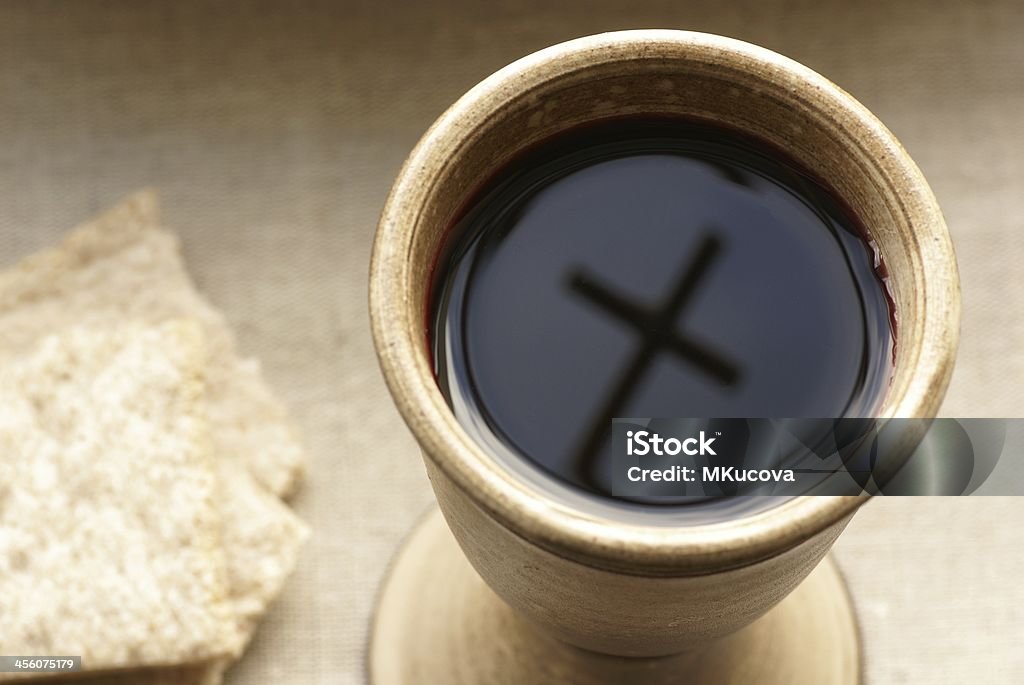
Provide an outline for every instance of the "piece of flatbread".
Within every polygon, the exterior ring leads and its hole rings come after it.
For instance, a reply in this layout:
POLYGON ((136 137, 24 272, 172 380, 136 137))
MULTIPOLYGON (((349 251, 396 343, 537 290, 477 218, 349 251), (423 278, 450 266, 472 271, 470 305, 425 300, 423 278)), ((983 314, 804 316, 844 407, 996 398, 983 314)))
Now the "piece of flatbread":
MULTIPOLYGON (((35 351, 0 368, 0 573, 0 653, 15 655, 81 655, 84 670, 99 670, 202 662, 237 655, 242 640, 227 600, 226 571, 220 537, 217 480, 212 468, 203 376, 206 364, 201 329, 192 322, 172 321, 154 328, 127 325, 104 329, 77 328, 43 339, 35 351)), ((43 674, 0 674, 0 681, 43 674)))
POLYGON ((272 394, 262 376, 257 360, 239 358, 233 336, 222 315, 211 307, 195 290, 182 264, 175 236, 159 230, 158 200, 152 191, 139 191, 99 217, 71 231, 57 247, 34 254, 0 275, 0 362, 29 350, 41 337, 75 324, 103 326, 126 320, 152 324, 176 318, 195 318, 202 324, 209 348, 210 367, 207 372, 211 424, 215 426, 218 458, 238 461, 272 492, 285 498, 293 493, 303 474, 305 458, 282 405, 272 394))
MULTIPOLYGON (((240 359, 225 320, 195 290, 182 265, 176 238, 158 229, 158 212, 155 194, 145 191, 133 195, 100 217, 72 231, 58 247, 33 255, 0 276, 0 364, 24 351, 49 332, 75 324, 108 326, 124 319, 152 323, 188 316, 200 322, 208 343, 208 415, 211 424, 215 469, 221 483, 222 530, 229 578, 229 600, 239 629, 247 639, 291 572, 309 529, 277 496, 290 494, 303 474, 304 454, 291 429, 284 408, 272 395, 255 360, 240 359)), ((219 681, 222 664, 205 669, 182 669, 177 685, 208 685, 219 681)), ((169 682, 140 674, 136 683, 169 682)))

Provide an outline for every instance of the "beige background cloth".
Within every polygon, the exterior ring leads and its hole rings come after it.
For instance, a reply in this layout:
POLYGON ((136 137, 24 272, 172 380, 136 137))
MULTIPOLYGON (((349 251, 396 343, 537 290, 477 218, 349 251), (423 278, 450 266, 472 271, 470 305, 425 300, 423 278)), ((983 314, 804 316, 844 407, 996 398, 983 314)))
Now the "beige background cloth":
MULTIPOLYGON (((267 375, 291 408, 312 455, 311 478, 294 504, 315 529, 297 572, 228 683, 362 683, 368 624, 379 579, 404 533, 433 500, 416 449, 389 401, 371 350, 366 308, 367 263, 375 221, 399 164, 422 132, 443 109, 476 81, 513 59, 554 42, 603 30, 657 26, 710 31, 750 40, 805 62, 852 92, 894 130, 929 177, 948 219, 963 270, 964 316, 962 352, 944 410, 954 416, 1024 416, 1024 40, 1024 7, 1017 1, 674 0, 670 2, 344 2, 12 2, 0 4, 0 261, 9 264, 140 186, 154 185, 162 191, 167 224, 183 236, 186 260, 201 289, 228 314, 244 351, 262 358, 267 375)), ((860 513, 835 550, 854 590, 864 629, 869 683, 1024 683, 1024 532, 1024 499, 877 500, 860 513)))

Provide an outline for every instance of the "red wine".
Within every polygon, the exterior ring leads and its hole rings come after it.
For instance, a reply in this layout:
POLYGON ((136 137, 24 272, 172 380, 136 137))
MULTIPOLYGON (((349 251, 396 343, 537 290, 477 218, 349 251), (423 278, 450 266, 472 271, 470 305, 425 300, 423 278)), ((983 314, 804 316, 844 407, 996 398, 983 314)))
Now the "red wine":
POLYGON ((438 383, 461 423, 499 458, 524 461, 576 488, 609 497, 611 422, 614 417, 867 417, 878 409, 890 376, 895 330, 881 263, 860 222, 836 196, 779 149, 730 129, 677 119, 623 119, 577 129, 536 146, 482 185, 454 225, 436 271, 432 299, 431 338, 438 383))

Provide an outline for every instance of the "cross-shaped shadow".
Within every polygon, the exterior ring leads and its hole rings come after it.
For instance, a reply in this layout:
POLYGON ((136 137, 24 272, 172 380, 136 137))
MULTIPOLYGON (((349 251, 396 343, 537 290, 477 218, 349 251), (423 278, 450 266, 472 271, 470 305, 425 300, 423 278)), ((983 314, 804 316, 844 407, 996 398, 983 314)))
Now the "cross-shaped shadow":
POLYGON ((676 322, 696 291, 700 282, 721 250, 722 241, 711 232, 704 237, 692 261, 666 299, 654 308, 631 301, 600 284, 584 272, 576 271, 569 275, 569 287, 596 307, 628 326, 640 335, 641 343, 629 364, 622 369, 599 410, 595 415, 574 457, 574 472, 586 476, 588 487, 601 491, 595 471, 597 455, 610 434, 612 420, 622 412, 647 371, 658 355, 668 352, 701 371, 724 387, 736 386, 741 375, 738 366, 707 345, 676 333, 676 322))

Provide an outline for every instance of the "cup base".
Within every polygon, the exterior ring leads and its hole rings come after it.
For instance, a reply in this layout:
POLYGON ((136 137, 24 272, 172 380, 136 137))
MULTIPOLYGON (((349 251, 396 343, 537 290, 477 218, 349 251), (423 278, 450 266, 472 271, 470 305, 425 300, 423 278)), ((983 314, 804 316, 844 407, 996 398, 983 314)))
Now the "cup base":
POLYGON ((803 685, 858 685, 861 681, 861 654, 858 627, 846 584, 829 555, 796 590, 766 615, 741 630, 698 651, 658 658, 626 658, 599 654, 570 646, 537 630, 495 595, 469 564, 436 508, 418 524, 395 558, 379 595, 370 643, 368 669, 372 685, 406 685, 410 683, 444 683, 450 685, 500 685, 541 684, 604 685, 622 683, 709 685, 803 685))

